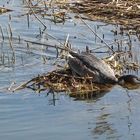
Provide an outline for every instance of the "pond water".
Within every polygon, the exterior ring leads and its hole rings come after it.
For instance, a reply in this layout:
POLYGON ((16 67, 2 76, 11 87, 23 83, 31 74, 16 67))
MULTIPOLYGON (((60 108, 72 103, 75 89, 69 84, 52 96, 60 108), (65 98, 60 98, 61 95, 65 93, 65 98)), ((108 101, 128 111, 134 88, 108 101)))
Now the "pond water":
MULTIPOLYGON (((0 34, 0 53, 1 57, 0 66, 0 139, 5 140, 23 140, 27 139, 42 140, 70 140, 87 140, 96 139, 101 140, 105 139, 124 140, 124 139, 131 140, 138 140, 140 136, 139 132, 140 128, 139 124, 140 120, 139 116, 140 114, 140 89, 129 90, 118 85, 114 86, 109 92, 100 94, 99 96, 95 98, 82 100, 70 97, 69 95, 63 92, 52 95, 51 94, 47 95, 47 91, 44 91, 40 94, 28 89, 19 90, 13 93, 4 88, 10 87, 14 81, 17 84, 27 81, 39 74, 46 73, 57 68, 54 64, 55 62, 65 63, 60 59, 58 57, 56 62, 56 49, 51 48, 47 49, 43 46, 32 44, 28 44, 23 40, 39 41, 54 45, 59 44, 59 42, 64 43, 67 36, 69 33, 69 41, 74 49, 84 50, 87 45, 92 49, 105 45, 96 37, 95 37, 91 31, 78 19, 70 18, 64 23, 55 24, 46 18, 41 19, 46 25, 48 27, 44 34, 40 38, 39 28, 43 29, 42 25, 36 20, 34 16, 30 16, 30 25, 28 29, 27 16, 21 16, 26 13, 27 9, 22 1, 12 0, 7 4, 6 0, 2 1, 0 1, 0 5, 3 5, 14 10, 12 12, 6 13, 0 15, 0 24, 3 30, 4 36, 4 42, 0 34), (7 31, 9 32, 9 24, 13 32, 12 47, 10 47, 7 31), (51 38, 46 34, 49 34, 58 39, 51 38), (9 15, 11 15, 11 20, 9 20, 9 15), (19 40, 19 35, 22 40, 19 40)), ((109 44, 113 42, 116 39, 126 39, 130 38, 126 34, 122 35, 118 34, 115 37, 112 30, 119 30, 119 26, 113 25, 107 25, 104 23, 90 21, 86 21, 100 36, 104 36, 105 41, 109 44)), ((138 55, 140 51, 139 47, 140 43, 137 37, 133 35, 130 35, 135 56, 135 58, 138 62, 140 58, 138 55)), ((97 56, 102 57, 108 55, 105 53, 97 53, 97 56)), ((101 51, 107 51, 106 46, 101 51)), ((124 43, 123 46, 127 47, 127 43, 124 43)), ((69 16, 73 17, 75 15, 72 14, 69 16)))

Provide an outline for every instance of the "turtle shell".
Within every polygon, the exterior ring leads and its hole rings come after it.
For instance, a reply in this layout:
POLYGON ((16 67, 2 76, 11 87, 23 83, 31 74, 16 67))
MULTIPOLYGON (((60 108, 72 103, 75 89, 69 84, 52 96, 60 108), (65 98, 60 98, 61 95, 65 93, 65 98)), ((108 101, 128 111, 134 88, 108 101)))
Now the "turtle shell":
POLYGON ((93 77, 93 82, 102 83, 110 83, 117 82, 117 78, 115 76, 113 69, 106 63, 101 59, 97 58, 97 57, 90 53, 86 53, 80 54, 72 52, 69 53, 73 56, 71 57, 69 57, 68 62, 69 65, 72 70, 73 71, 79 75, 82 76, 86 76, 93 77))

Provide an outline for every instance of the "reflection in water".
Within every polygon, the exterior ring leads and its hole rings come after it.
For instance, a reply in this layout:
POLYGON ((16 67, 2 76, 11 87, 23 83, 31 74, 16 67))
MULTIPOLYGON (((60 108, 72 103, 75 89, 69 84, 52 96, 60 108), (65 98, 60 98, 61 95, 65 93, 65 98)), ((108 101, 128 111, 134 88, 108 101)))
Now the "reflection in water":
POLYGON ((106 136, 107 139, 111 139, 115 138, 116 140, 116 136, 117 132, 115 131, 118 131, 112 128, 113 126, 113 124, 109 123, 108 120, 110 116, 110 114, 102 114, 95 119, 97 119, 96 123, 96 127, 94 128, 92 132, 94 136, 95 139, 97 139, 103 135, 105 139, 106 136))
POLYGON ((57 98, 57 92, 56 94, 53 90, 49 90, 46 95, 48 97, 51 93, 51 99, 49 99, 49 103, 50 105, 54 105, 55 106, 56 105, 56 101, 60 99, 57 98))
POLYGON ((127 124, 128 122, 128 130, 130 135, 131 133, 131 129, 132 125, 131 118, 130 118, 132 111, 131 106, 132 98, 130 94, 129 96, 129 90, 126 90, 126 93, 128 94, 126 94, 128 98, 127 104, 128 108, 127 106, 128 112, 129 113, 127 117, 128 121, 127 124))
POLYGON ((76 100, 86 100, 88 101, 91 100, 97 101, 98 100, 105 95, 105 94, 109 92, 110 91, 99 91, 101 92, 97 91, 99 92, 91 92, 81 93, 77 93, 71 94, 70 92, 69 96, 74 98, 76 102, 76 100))
MULTIPOLYGON (((75 94, 77 93, 74 94, 68 93, 69 96, 75 99, 73 100, 76 101, 80 100, 89 101, 95 101, 96 102, 97 101, 107 93, 107 91, 103 91, 105 92, 99 92, 101 93, 97 92, 96 93, 94 92, 83 93, 81 94, 79 93, 75 94)), ((49 92, 47 92, 46 96, 51 98, 49 99, 50 105, 54 105, 55 106, 56 105, 56 101, 60 99, 56 97, 58 96, 57 95, 61 93, 55 92, 53 90, 49 90, 49 92)))
POLYGON ((121 85, 122 87, 128 89, 129 90, 140 89, 140 84, 130 84, 129 83, 121 85))

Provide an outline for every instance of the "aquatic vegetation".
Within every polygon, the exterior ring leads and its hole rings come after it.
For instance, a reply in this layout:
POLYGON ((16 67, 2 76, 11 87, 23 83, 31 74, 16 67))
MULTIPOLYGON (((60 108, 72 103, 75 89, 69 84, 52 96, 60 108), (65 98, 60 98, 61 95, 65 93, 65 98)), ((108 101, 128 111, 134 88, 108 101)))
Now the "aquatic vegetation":
MULTIPOLYGON (((58 41, 60 45, 47 44, 47 38, 45 43, 43 42, 38 42, 26 39, 23 39, 19 36, 18 40, 28 44, 27 45, 28 51, 30 47, 30 44, 34 44, 44 46, 48 49, 49 48, 54 48, 56 51, 56 58, 60 58, 67 63, 67 56, 70 50, 78 52, 77 48, 73 48, 73 47, 69 41, 69 33, 65 41, 66 42, 61 42, 56 38, 50 34, 45 32, 48 28, 44 21, 48 20, 56 24, 65 23, 65 21, 69 19, 78 20, 84 24, 95 37, 99 39, 106 49, 107 56, 102 59, 108 64, 109 64, 114 71, 116 76, 119 77, 130 72, 130 71, 137 72, 139 69, 139 65, 138 61, 134 61, 134 56, 132 46, 131 34, 136 34, 139 38, 138 30, 135 30, 139 25, 137 20, 139 11, 139 2, 137 2, 136 8, 137 12, 133 12, 134 9, 131 1, 127 1, 126 6, 122 1, 118 3, 113 4, 112 2, 108 1, 65 1, 67 0, 61 1, 35 1, 37 0, 31 1, 23 0, 24 3, 28 10, 25 14, 19 16, 27 16, 28 28, 30 27, 31 23, 30 17, 33 16, 42 26, 43 24, 44 29, 39 29, 40 38, 45 34, 54 40, 58 41), (85 20, 100 20, 104 21, 108 23, 122 24, 124 26, 120 26, 119 30, 112 30, 112 33, 114 33, 114 37, 118 35, 125 35, 127 38, 123 40, 116 39, 112 44, 107 43, 104 38, 105 37, 104 33, 101 38, 96 32, 85 20), (129 21, 130 20, 135 21, 134 27, 129 21), (75 12, 75 16, 70 16, 70 12, 75 12), (130 31, 131 28, 135 32, 130 31), (132 6, 132 8, 128 8, 132 6), (134 20, 133 15, 135 18, 134 20)), ((88 92, 101 92, 110 89, 110 85, 108 89, 105 85, 99 85, 92 82, 92 77, 83 77, 75 76, 70 69, 66 69, 63 64, 61 70, 57 69, 54 71, 50 71, 49 73, 40 75, 26 82, 13 90, 14 91, 18 89, 27 87, 39 92, 50 89, 57 92, 61 91, 65 91, 71 93, 80 93, 80 94, 88 92)), ((9 45, 12 52, 12 57, 5 54, 6 53, 1 54, 1 65, 4 65, 14 63, 16 59, 15 54, 14 46, 12 44, 12 29, 9 23, 8 34, 9 45)), ((86 47, 86 51, 92 53, 96 53, 96 49, 100 52, 101 47, 93 49, 86 47)), ((1 26, 1 35, 4 41, 3 30, 1 26)), ((44 62, 47 60, 43 57, 44 62)), ((98 24, 96 28, 99 28, 98 24)))
POLYGON ((139 24, 140 6, 140 2, 136 0, 134 2, 130 0, 124 1, 126 0, 117 1, 119 2, 112 1, 112 2, 108 0, 98 1, 94 0, 82 0, 84 1, 77 2, 76 6, 70 7, 76 12, 81 13, 86 15, 85 19, 87 18, 90 20, 100 20, 104 21, 108 23, 121 24, 130 27, 137 28, 137 29, 139 28, 139 24))

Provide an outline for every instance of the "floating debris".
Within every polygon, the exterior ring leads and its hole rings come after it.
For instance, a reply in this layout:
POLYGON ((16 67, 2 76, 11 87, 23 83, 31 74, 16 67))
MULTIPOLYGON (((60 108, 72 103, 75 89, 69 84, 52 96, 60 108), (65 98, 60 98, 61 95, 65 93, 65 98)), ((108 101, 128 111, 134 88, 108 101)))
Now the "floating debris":
POLYGON ((11 9, 3 8, 5 7, 0 7, 0 14, 12 11, 11 9))

